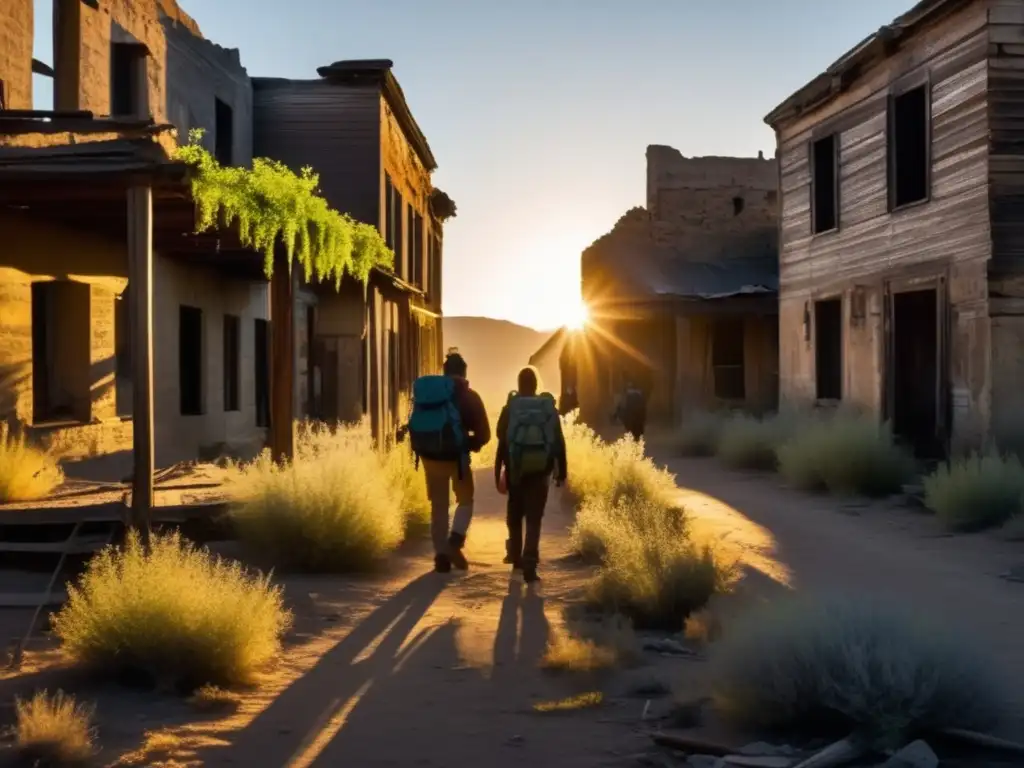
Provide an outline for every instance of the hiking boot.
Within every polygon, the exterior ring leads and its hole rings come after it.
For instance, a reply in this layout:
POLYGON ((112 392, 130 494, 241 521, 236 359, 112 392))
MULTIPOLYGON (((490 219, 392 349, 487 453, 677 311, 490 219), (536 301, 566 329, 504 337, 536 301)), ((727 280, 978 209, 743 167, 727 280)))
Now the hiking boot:
POLYGON ((434 568, 436 573, 450 573, 452 568, 452 564, 448 555, 444 554, 436 554, 434 560, 434 568))
POLYGON ((449 556, 451 566, 458 570, 468 570, 469 565, 467 560, 462 551, 465 541, 465 536, 457 533, 451 533, 449 541, 449 556))

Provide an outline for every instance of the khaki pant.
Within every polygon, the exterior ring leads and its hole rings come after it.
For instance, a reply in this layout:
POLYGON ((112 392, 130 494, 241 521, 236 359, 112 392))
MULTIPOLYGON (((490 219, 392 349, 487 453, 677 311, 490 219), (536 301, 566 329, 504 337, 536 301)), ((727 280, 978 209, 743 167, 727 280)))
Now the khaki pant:
POLYGON ((445 554, 449 552, 449 534, 454 533, 465 536, 472 520, 474 496, 474 483, 471 469, 464 466, 460 479, 458 462, 437 461, 422 459, 425 472, 428 496, 431 506, 431 531, 434 548, 437 554, 445 554), (450 512, 450 490, 454 492, 456 508, 449 532, 450 512))

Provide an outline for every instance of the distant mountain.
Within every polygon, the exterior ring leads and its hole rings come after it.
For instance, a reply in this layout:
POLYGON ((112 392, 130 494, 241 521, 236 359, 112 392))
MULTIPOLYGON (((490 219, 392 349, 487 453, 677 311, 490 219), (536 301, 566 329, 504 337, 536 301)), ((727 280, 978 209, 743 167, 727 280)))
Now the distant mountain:
MULTIPOLYGON (((539 331, 507 321, 483 317, 444 316, 443 327, 445 352, 450 347, 457 347, 467 362, 469 382, 482 396, 489 411, 496 411, 503 403, 509 391, 515 388, 517 375, 520 369, 529 363, 530 356, 539 349, 554 331, 539 331)), ((543 388, 558 397, 560 380, 556 361, 551 361, 539 369, 543 388)))

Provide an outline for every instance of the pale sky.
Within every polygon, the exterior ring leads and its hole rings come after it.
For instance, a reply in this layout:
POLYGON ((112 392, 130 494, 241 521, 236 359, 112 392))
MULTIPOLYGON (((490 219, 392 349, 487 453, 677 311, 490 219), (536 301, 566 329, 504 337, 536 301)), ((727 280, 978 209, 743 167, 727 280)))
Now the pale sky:
POLYGON ((912 0, 632 0, 287 0, 178 0, 211 41, 239 49, 251 76, 316 77, 316 67, 346 58, 388 58, 439 163, 434 179, 458 204, 458 215, 445 231, 444 313, 498 317, 542 329, 557 326, 572 316, 579 301, 580 251, 609 229, 627 208, 644 204, 644 155, 647 144, 669 144, 687 155, 772 155, 775 137, 762 121, 769 110, 867 35, 911 7, 912 0))

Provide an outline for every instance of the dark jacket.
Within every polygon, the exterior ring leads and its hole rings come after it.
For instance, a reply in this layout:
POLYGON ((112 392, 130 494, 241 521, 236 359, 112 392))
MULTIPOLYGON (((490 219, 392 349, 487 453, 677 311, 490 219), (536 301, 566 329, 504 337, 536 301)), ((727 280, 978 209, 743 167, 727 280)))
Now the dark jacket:
POLYGON ((491 440, 491 430, 487 413, 483 401, 477 392, 470 387, 466 379, 459 377, 454 377, 456 392, 455 401, 460 413, 462 424, 467 436, 468 447, 471 452, 478 452, 491 440))
MULTIPOLYGON (((495 463, 495 483, 499 482, 503 467, 509 467, 508 423, 509 419, 507 403, 500 413, 497 424, 497 430, 498 444, 495 463)), ((546 470, 548 474, 555 473, 556 480, 563 483, 567 477, 566 445, 560 419, 556 424, 556 441, 553 455, 546 470)))

